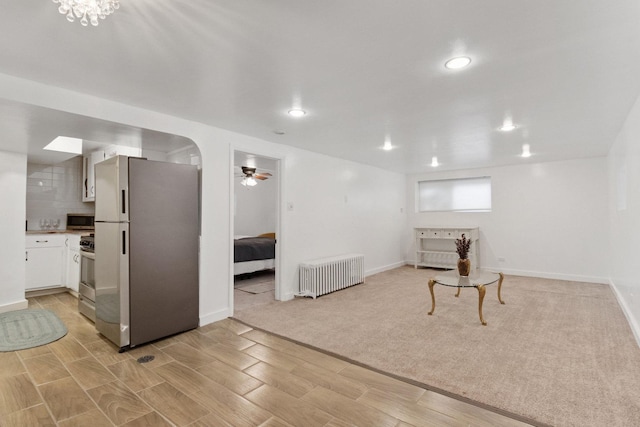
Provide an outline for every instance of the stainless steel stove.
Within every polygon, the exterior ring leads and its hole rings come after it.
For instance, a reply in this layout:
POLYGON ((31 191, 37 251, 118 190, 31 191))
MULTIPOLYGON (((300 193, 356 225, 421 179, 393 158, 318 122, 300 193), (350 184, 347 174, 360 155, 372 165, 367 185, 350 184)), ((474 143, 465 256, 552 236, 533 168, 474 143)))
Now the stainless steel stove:
POLYGON ((79 312, 91 320, 95 322, 95 290, 94 267, 95 258, 94 249, 94 234, 87 236, 83 236, 80 241, 81 269, 81 275, 79 287, 79 297, 78 306, 79 312))

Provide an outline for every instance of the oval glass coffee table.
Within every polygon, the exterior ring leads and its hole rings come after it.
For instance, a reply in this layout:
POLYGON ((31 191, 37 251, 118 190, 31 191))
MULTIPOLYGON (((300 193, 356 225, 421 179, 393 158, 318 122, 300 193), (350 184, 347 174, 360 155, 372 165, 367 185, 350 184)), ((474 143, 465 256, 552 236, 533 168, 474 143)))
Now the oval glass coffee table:
POLYGON ((468 276, 460 276, 457 271, 453 270, 434 276, 435 278, 430 279, 428 283, 432 299, 432 310, 427 314, 432 315, 435 309, 435 298, 433 289, 435 284, 451 287, 456 287, 458 290, 455 297, 460 295, 461 288, 467 288, 472 287, 477 289, 479 294, 479 303, 478 307, 480 320, 483 326, 487 324, 483 317, 482 309, 484 297, 486 291, 485 287, 494 283, 498 283, 497 291, 498 299, 501 304, 505 304, 501 297, 501 288, 504 277, 503 273, 496 273, 480 271, 474 271, 468 276))

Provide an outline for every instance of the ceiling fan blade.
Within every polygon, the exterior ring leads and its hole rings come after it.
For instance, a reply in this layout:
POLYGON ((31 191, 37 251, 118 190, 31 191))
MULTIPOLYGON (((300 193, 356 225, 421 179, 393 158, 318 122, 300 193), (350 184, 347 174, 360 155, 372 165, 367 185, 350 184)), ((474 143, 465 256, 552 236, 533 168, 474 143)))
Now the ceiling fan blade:
POLYGON ((253 176, 253 177, 260 180, 265 180, 269 178, 263 174, 256 174, 254 175, 253 176))

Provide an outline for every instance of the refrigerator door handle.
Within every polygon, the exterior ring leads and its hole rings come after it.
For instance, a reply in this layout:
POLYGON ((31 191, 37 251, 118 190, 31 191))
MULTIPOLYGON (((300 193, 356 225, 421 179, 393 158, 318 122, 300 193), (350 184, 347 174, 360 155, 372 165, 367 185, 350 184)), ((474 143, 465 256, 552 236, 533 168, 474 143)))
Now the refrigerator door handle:
POLYGON ((126 255, 126 230, 122 230, 122 255, 126 255))
POLYGON ((127 199, 126 194, 126 189, 122 189, 121 191, 121 195, 122 199, 121 198, 121 203, 122 209, 121 207, 122 212, 120 212, 124 215, 126 215, 127 211, 126 204, 127 199))

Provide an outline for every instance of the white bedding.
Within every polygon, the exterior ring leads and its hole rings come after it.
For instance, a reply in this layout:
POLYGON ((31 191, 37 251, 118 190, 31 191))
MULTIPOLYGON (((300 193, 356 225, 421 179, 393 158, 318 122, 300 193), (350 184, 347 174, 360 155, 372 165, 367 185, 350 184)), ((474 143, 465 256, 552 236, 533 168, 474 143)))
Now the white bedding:
POLYGON ((234 263, 234 275, 244 274, 264 270, 271 269, 275 268, 275 259, 265 259, 267 260, 248 261, 244 262, 234 263))

